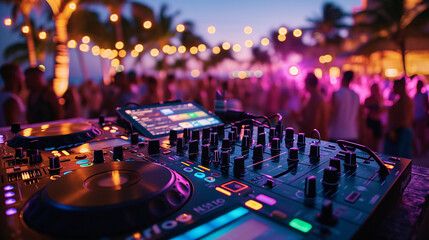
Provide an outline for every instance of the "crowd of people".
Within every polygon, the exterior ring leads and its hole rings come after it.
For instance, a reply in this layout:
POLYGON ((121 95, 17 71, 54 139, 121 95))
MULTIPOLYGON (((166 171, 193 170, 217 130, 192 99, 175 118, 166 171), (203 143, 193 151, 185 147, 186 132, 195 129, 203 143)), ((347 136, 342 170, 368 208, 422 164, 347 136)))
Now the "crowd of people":
POLYGON ((89 79, 85 81, 79 86, 70 86, 62 98, 57 98, 51 84, 45 79, 44 72, 37 68, 29 68, 23 73, 18 64, 6 64, 1 67, 0 71, 4 86, 0 93, 0 126, 7 126, 13 123, 33 123, 80 117, 85 118, 95 118, 99 116, 113 116, 117 107, 151 104, 163 101, 178 100, 195 102, 207 109, 213 111, 217 91, 226 99, 228 109, 245 111, 257 115, 271 115, 279 112, 283 117, 284 126, 290 126, 309 136, 313 129, 319 129, 322 139, 333 141, 340 139, 361 143, 376 151, 409 158, 425 154, 428 145, 425 132, 428 124, 428 95, 425 91, 424 78, 419 79, 411 96, 406 82, 413 81, 413 77, 403 77, 392 82, 388 80, 367 82, 369 95, 364 98, 351 87, 358 77, 351 71, 344 72, 338 90, 331 84, 323 82, 310 72, 305 76, 303 88, 295 81, 290 81, 269 76, 255 78, 218 80, 211 76, 199 79, 177 79, 170 73, 163 78, 148 76, 139 76, 134 72, 117 72, 112 78, 112 83, 107 86, 102 83, 98 84, 89 79))

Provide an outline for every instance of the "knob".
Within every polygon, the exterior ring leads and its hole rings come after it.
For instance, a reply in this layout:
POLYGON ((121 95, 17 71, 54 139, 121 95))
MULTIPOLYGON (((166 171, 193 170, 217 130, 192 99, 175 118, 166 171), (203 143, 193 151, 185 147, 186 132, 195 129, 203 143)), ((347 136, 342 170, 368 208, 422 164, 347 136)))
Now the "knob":
POLYGON ((254 164, 258 164, 258 166, 261 161, 262 163, 263 157, 263 146, 261 145, 257 145, 254 147, 253 154, 253 158, 252 156, 253 162, 254 164))
POLYGON ((320 146, 314 143, 313 142, 310 146, 310 150, 309 157, 311 162, 316 162, 320 160, 320 146))
POLYGON ((248 135, 244 135, 242 139, 242 151, 243 149, 245 150, 249 150, 250 146, 250 141, 251 141, 249 136, 248 135))
POLYGON ((341 175, 341 163, 340 159, 333 157, 330 158, 329 166, 336 168, 338 176, 339 175, 341 175))
POLYGON ((250 137, 251 139, 252 137, 252 133, 250 129, 245 129, 244 132, 243 136, 247 136, 246 135, 250 137))
POLYGON ((293 145, 294 137, 294 129, 290 127, 288 128, 286 128, 285 133, 285 142, 287 146, 291 147, 292 143, 293 145))
POLYGON ((113 149, 113 160, 122 161, 123 159, 123 151, 122 146, 115 146, 113 149))
POLYGON ((210 145, 208 144, 204 144, 206 145, 202 145, 202 147, 201 162, 203 166, 208 167, 210 164, 210 145))
POLYGON ((305 145, 305 133, 299 133, 298 135, 298 139, 297 144, 298 146, 302 146, 305 145))
POLYGON ((230 139, 228 138, 224 138, 222 141, 222 145, 221 150, 223 151, 227 151, 231 149, 230 144, 230 139))
POLYGON ((218 134, 216 132, 212 132, 210 135, 210 146, 212 149, 216 149, 218 146, 218 134))
POLYGON ((228 170, 230 162, 230 152, 228 151, 222 151, 221 154, 221 171, 224 172, 228 172, 228 170))
POLYGON ((239 156, 234 159, 233 173, 235 178, 242 178, 244 176, 245 172, 245 161, 244 163, 245 158, 243 156, 239 156))
POLYGON ((273 138, 277 137, 276 133, 276 129, 272 127, 272 128, 269 129, 269 142, 271 143, 273 138))
POLYGON ((197 156, 198 156, 199 148, 199 141, 197 140, 191 140, 189 143, 189 147, 188 154, 190 159, 192 160, 196 160, 197 156))
POLYGON ((283 130, 281 121, 280 120, 276 126, 276 134, 279 139, 282 139, 283 134, 283 130))
POLYGON ((271 148, 271 155, 277 155, 279 154, 281 149, 280 146, 280 139, 276 137, 272 139, 271 148))
POLYGON ((198 140, 199 142, 200 136, 200 132, 197 130, 196 130, 192 131, 191 141, 192 140, 198 140))
POLYGON ((25 156, 23 150, 23 148, 21 147, 17 147, 19 148, 15 148, 15 158, 21 158, 25 156))
POLYGON ((228 138, 230 142, 230 146, 231 146, 235 145, 236 137, 235 132, 231 131, 228 133, 228 138))
POLYGON ((214 150, 213 154, 213 158, 212 163, 217 167, 220 163, 220 154, 218 150, 214 150))
POLYGON ((11 125, 11 132, 14 133, 19 133, 17 132, 21 131, 21 127, 19 123, 14 123, 12 124, 11 125))
POLYGON ((174 129, 170 130, 169 137, 169 139, 170 145, 174 146, 176 144, 177 140, 177 130, 172 130, 174 129))
POLYGON ((258 136, 260 133, 264 133, 265 131, 265 127, 263 126, 258 126, 258 136))
POLYGON ((330 225, 334 225, 338 223, 338 217, 333 214, 333 205, 331 200, 325 200, 322 204, 322 208, 321 212, 317 215, 316 220, 324 224, 330 225))
POLYGON ((210 139, 211 129, 209 128, 204 128, 202 131, 202 140, 204 144, 207 144, 208 143, 210 139))
POLYGON ((31 164, 35 164, 41 162, 42 162, 42 158, 40 153, 39 150, 32 150, 30 151, 31 150, 27 151, 27 155, 29 158, 29 163, 31 164))
POLYGON ((274 187, 274 181, 271 179, 267 179, 266 183, 264 184, 267 188, 271 188, 270 189, 274 187))
POLYGON ((231 132, 235 133, 234 134, 234 139, 236 142, 239 136, 239 131, 237 126, 232 126, 231 128, 231 132))
POLYGON ((53 157, 49 157, 49 167, 48 169, 51 175, 59 173, 61 168, 62 168, 60 162, 58 155, 53 157))
POLYGON ((149 141, 148 150, 148 154, 150 155, 159 154, 160 152, 160 144, 159 140, 151 140, 149 141))
POLYGON ((185 141, 185 143, 189 142, 190 138, 190 128, 184 128, 183 131, 183 137, 185 141))
POLYGON ((357 165, 356 158, 356 153, 352 151, 347 151, 345 154, 345 159, 344 163, 347 165, 354 166, 352 165, 357 165))
POLYGON ((289 151, 289 155, 287 161, 292 163, 296 163, 296 165, 299 161, 298 154, 298 149, 296 148, 290 148, 289 151))
POLYGON ((339 182, 338 183, 339 177, 336 168, 329 166, 324 169, 322 182, 324 189, 325 192, 327 192, 331 190, 336 190, 337 186, 338 186, 339 182))
POLYGON ((105 122, 105 120, 104 116, 99 116, 98 118, 98 122, 101 127, 105 122))
POLYGON ((177 154, 179 155, 183 155, 184 151, 184 143, 185 145, 184 139, 185 138, 181 137, 177 139, 176 150, 177 154))
POLYGON ((95 150, 94 153, 93 163, 97 164, 99 163, 103 163, 104 161, 104 155, 103 150, 95 150))
POLYGON ((257 140, 257 144, 259 144, 263 146, 265 146, 266 142, 266 137, 265 132, 261 132, 263 133, 259 133, 258 136, 257 140))
POLYGON ((250 135, 248 136, 253 137, 253 126, 251 125, 245 125, 245 130, 249 130, 250 132, 246 135, 250 135))
POLYGON ((130 139, 131 145, 137 145, 139 142, 139 134, 137 132, 133 132, 131 135, 131 141, 130 139))
POLYGON ((316 196, 316 176, 310 175, 311 176, 307 176, 305 180, 305 188, 304 193, 305 197, 310 198, 315 198, 316 196))
POLYGON ((224 135, 224 125, 220 125, 218 126, 217 127, 217 132, 220 137, 223 137, 224 135))

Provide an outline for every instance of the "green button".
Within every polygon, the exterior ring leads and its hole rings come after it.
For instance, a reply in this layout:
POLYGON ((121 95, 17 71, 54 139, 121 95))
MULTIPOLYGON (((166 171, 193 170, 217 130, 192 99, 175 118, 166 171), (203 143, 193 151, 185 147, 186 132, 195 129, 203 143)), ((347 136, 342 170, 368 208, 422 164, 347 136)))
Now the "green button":
POLYGON ((292 227, 296 229, 305 233, 306 233, 311 230, 312 226, 312 225, 306 222, 296 218, 295 218, 288 224, 292 227))

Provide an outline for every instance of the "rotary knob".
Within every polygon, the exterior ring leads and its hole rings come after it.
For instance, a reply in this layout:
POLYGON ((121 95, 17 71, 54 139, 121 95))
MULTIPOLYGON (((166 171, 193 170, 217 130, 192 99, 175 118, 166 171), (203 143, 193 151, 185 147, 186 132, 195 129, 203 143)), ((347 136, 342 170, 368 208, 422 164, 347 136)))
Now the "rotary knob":
POLYGON ((263 126, 258 126, 258 136, 260 133, 264 133, 265 131, 265 127, 263 126))
POLYGON ((306 198, 315 198, 316 196, 316 176, 310 175, 311 176, 307 176, 305 180, 305 187, 304 194, 306 198))
POLYGON ((341 163, 340 159, 333 157, 330 158, 329 166, 336 168, 338 176, 339 175, 341 175, 341 163))
POLYGON ((54 175, 59 174, 61 167, 62 169, 61 165, 60 160, 58 156, 52 156, 54 157, 49 157, 49 167, 48 169, 51 175, 54 175))
POLYGON ((208 144, 204 144, 206 145, 202 145, 202 147, 201 162, 203 166, 208 167, 210 164, 210 145, 208 144))
POLYGON ((220 154, 218 150, 214 150, 213 154, 213 158, 212 162, 215 167, 219 166, 220 162, 220 154))
POLYGON ((115 146, 113 149, 113 160, 120 161, 124 160, 123 159, 123 151, 122 146, 115 146))
POLYGON ((189 147, 188 151, 189 159, 193 160, 197 160, 196 159, 198 155, 199 149, 199 144, 198 140, 191 140, 189 143, 189 147))
POLYGON ((184 143, 185 145, 184 139, 185 138, 181 137, 177 139, 176 151, 178 155, 183 155, 184 153, 184 143))
POLYGON ((289 155, 287 161, 293 163, 297 164, 299 162, 298 153, 298 149, 296 148, 290 148, 289 151, 289 155))
POLYGON ((212 150, 217 149, 218 147, 218 134, 216 132, 212 132, 210 135, 210 146, 212 150))
POLYGON ((305 146, 306 139, 305 138, 305 133, 300 133, 298 134, 298 138, 297 145, 300 147, 305 146))
POLYGON ((15 158, 18 159, 19 159, 25 156, 23 150, 23 148, 21 147, 17 147, 19 148, 15 148, 15 158))
POLYGON ((192 133, 191 140, 195 140, 199 141, 200 137, 200 132, 197 130, 196 130, 192 131, 192 133))
POLYGON ((276 133, 276 129, 272 127, 269 129, 269 142, 271 143, 273 139, 273 138, 277 137, 276 133))
POLYGON ((160 152, 160 143, 158 139, 156 140, 150 140, 148 146, 148 154, 151 155, 159 154, 160 152))
POLYGON ((318 162, 320 159, 320 146, 314 143, 313 142, 310 146, 310 151, 309 155, 310 161, 314 163, 314 162, 318 162))
POLYGON ((131 145, 137 145, 139 142, 139 134, 137 132, 133 132, 131 135, 130 140, 131 145))
POLYGON ((285 134, 285 143, 288 148, 292 147, 294 139, 294 129, 292 127, 288 127, 287 129, 286 127, 285 134))
POLYGON ((261 132, 263 133, 259 133, 258 136, 257 140, 257 144, 259 144, 263 146, 265 146, 266 142, 266 137, 265 132, 261 132))
POLYGON ((334 225, 338 223, 338 217, 333 214, 333 204, 331 200, 325 200, 322 204, 322 208, 321 212, 317 215, 316 220, 324 224, 330 225, 334 225))
POLYGON ((222 151, 221 154, 221 171, 224 173, 228 173, 228 171, 230 163, 230 152, 228 151, 222 151))
POLYGON ((185 141, 185 143, 189 142, 190 138, 190 132, 191 132, 190 128, 184 128, 183 131, 183 137, 185 141))
POLYGON ((104 155, 103 150, 95 150, 94 153, 93 163, 97 164, 105 162, 104 161, 104 155))
POLYGON ((209 128, 204 128, 202 131, 202 138, 203 144, 205 144, 209 143, 210 139, 211 129, 209 128))
POLYGON ((245 161, 244 163, 245 158, 242 156, 238 157, 237 156, 234 160, 234 164, 233 169, 234 177, 237 178, 242 178, 244 176, 245 172, 245 161))
POLYGON ((230 139, 228 138, 223 138, 222 143, 222 145, 221 150, 224 151, 229 151, 231 148, 230 143, 230 139))
POLYGON ((169 142, 171 146, 174 146, 176 144, 177 140, 177 130, 172 130, 174 129, 170 130, 169 135, 169 142))
POLYGON ((258 168, 262 167, 262 165, 261 163, 263 159, 263 146, 261 145, 257 145, 254 147, 253 154, 253 158, 252 156, 253 162, 258 168))
POLYGON ((339 184, 339 178, 337 169, 333 167, 329 166, 324 169, 322 182, 324 189, 325 193, 332 192, 330 193, 335 192, 339 184))
POLYGON ((280 144, 280 139, 278 138, 274 138, 272 139, 271 148, 271 154, 272 156, 280 154, 280 149, 281 151, 280 144))

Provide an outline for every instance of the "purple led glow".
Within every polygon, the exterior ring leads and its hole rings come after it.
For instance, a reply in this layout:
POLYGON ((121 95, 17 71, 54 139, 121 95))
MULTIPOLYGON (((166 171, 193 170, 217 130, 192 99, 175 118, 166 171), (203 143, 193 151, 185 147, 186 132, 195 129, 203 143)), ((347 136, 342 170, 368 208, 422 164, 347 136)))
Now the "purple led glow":
POLYGON ((7 199, 6 198, 5 204, 8 205, 14 204, 16 201, 15 199, 11 198, 7 199))
POLYGON ((15 196, 15 193, 13 192, 7 192, 3 195, 7 198, 9 198, 15 196))
POLYGON ((15 188, 11 185, 8 185, 4 187, 5 192, 6 191, 9 191, 15 188))
POLYGON ((9 216, 13 215, 17 213, 17 210, 15 208, 11 208, 7 210, 6 211, 6 215, 9 216))

